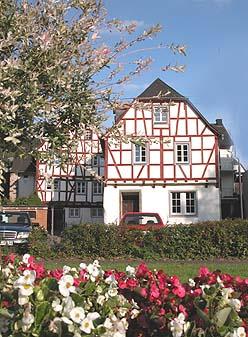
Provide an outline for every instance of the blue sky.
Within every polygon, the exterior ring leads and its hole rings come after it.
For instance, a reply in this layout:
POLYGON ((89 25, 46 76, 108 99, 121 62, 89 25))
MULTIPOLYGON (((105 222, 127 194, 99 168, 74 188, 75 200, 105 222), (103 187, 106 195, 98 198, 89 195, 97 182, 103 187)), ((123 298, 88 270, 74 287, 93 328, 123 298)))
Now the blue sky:
POLYGON ((235 143, 237 153, 247 168, 248 164, 248 76, 247 66, 248 62, 248 0, 131 0, 105 0, 105 5, 111 18, 118 18, 129 21, 136 20, 140 30, 158 22, 163 26, 163 30, 154 41, 149 41, 149 46, 157 46, 160 42, 167 43, 181 43, 187 45, 187 57, 175 56, 170 52, 164 49, 144 52, 141 56, 150 55, 155 61, 150 69, 134 79, 123 88, 123 96, 128 98, 137 96, 154 80, 159 77, 182 94, 188 97, 192 102, 210 122, 215 122, 215 118, 222 118, 235 143), (177 63, 186 65, 185 73, 177 73, 169 71, 163 72, 161 66, 177 63))

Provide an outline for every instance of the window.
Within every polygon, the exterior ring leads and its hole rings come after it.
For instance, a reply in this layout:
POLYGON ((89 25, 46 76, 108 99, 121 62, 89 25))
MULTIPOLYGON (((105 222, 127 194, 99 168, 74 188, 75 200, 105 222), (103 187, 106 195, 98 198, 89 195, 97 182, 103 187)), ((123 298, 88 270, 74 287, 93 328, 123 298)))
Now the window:
POLYGON ((84 139, 87 140, 91 140, 92 138, 92 130, 86 129, 84 133, 84 139))
POLYGON ((79 218, 80 216, 80 209, 78 208, 69 208, 69 217, 72 218, 79 218))
POLYGON ((79 194, 85 194, 86 192, 86 182, 84 181, 76 181, 76 193, 79 194))
POLYGON ((91 217, 103 217, 103 208, 91 208, 91 217))
POLYGON ((171 214, 174 215, 195 215, 196 213, 196 192, 171 192, 171 214))
POLYGON ((176 162, 179 163, 189 163, 189 144, 185 143, 179 143, 181 144, 176 144, 176 162))
POLYGON ((167 106, 155 106, 154 109, 154 123, 162 123, 167 124, 168 122, 169 111, 169 107, 167 106))
POLYGON ((60 189, 60 181, 57 179, 49 179, 48 181, 47 179, 46 185, 46 189, 50 191, 59 191, 60 189))
POLYGON ((134 163, 146 163, 147 152, 146 147, 139 145, 135 144, 134 149, 134 163))
POLYGON ((103 192, 103 185, 101 183, 97 182, 93 182, 93 193, 96 194, 102 194, 103 192))

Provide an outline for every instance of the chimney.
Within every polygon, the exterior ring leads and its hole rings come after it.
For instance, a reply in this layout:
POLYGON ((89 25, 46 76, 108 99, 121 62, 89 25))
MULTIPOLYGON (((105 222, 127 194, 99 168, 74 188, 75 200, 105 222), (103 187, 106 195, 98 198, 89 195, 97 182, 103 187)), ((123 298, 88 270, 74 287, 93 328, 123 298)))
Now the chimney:
POLYGON ((216 119, 216 125, 223 125, 222 120, 223 119, 216 119))

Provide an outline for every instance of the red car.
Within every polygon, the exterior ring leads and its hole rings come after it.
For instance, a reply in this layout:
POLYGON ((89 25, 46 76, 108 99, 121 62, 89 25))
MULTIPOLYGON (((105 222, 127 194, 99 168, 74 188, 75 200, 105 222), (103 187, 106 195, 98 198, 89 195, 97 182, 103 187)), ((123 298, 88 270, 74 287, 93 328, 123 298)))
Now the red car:
POLYGON ((165 227, 165 225, 162 220, 158 213, 138 212, 128 212, 123 215, 120 221, 120 225, 122 229, 135 230, 143 230, 141 231, 155 230, 160 229, 165 227))

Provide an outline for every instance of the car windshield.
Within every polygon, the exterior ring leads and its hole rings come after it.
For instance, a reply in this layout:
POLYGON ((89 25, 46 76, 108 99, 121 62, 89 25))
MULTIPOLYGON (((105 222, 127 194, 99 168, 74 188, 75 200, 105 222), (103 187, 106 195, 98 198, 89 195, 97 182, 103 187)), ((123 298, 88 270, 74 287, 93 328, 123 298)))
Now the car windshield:
POLYGON ((27 214, 23 213, 15 213, 1 212, 0 215, 0 226, 11 225, 18 225, 16 224, 25 225, 30 225, 29 219, 27 214))
POLYGON ((156 215, 150 214, 129 214, 125 216, 123 223, 126 225, 149 225, 158 224, 160 223, 159 219, 156 215))

